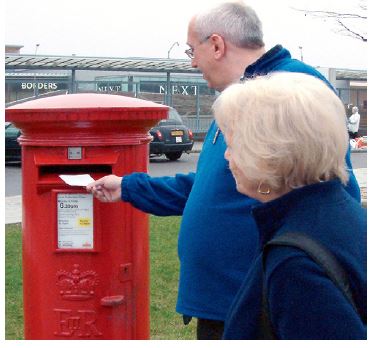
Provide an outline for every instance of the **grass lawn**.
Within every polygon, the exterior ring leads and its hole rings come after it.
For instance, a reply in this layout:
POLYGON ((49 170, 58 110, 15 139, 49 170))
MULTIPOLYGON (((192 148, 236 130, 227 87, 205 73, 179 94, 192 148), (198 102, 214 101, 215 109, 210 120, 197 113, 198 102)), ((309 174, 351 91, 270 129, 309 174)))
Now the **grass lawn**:
POLYGON ((5 267, 6 265, 5 275, 6 285, 5 289, 6 293, 5 300, 6 317, 5 322, 5 339, 23 339, 23 309, 22 282, 21 249, 21 225, 19 224, 6 225, 5 252, 6 252, 5 267))
MULTIPOLYGON (((151 283, 151 317, 150 321, 151 325, 151 339, 155 340, 162 339, 195 339, 196 324, 194 319, 187 327, 183 325, 180 315, 175 312, 175 306, 177 293, 179 270, 179 264, 177 254, 177 240, 180 221, 180 217, 169 217, 163 218, 150 216, 150 243, 151 283)), ((5 338, 8 340, 16 340, 23 339, 22 281, 21 264, 21 224, 6 225, 5 231, 6 235, 6 259, 5 263, 6 269, 6 315, 5 338)))

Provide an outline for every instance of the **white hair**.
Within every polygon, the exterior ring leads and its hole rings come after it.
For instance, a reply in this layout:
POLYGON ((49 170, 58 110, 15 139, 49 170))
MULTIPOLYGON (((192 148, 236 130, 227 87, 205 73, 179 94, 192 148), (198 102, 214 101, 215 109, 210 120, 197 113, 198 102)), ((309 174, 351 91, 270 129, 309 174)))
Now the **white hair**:
POLYGON ((213 33, 221 35, 225 39, 238 47, 256 49, 264 46, 263 38, 262 25, 255 11, 240 0, 235 2, 226 2, 200 13, 195 16, 195 30, 198 36, 201 41, 213 33))
POLYGON ((320 80, 312 76, 300 73, 278 72, 266 76, 262 76, 237 84, 232 85, 223 91, 214 104, 213 108, 217 122, 223 133, 229 134, 232 141, 230 145, 231 156, 249 180, 266 183, 276 190, 284 188, 294 188, 322 181, 338 178, 345 184, 348 178, 345 163, 345 156, 348 144, 348 136, 345 121, 346 116, 343 104, 331 89, 320 80))

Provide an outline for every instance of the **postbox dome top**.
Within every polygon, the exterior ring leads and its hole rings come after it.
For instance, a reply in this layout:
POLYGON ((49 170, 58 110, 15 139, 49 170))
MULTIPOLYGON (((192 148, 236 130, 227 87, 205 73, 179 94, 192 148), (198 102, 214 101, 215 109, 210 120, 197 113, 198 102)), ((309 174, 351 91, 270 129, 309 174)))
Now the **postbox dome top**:
POLYGON ((7 110, 39 110, 37 111, 45 110, 58 109, 62 110, 81 109, 117 109, 148 108, 160 110, 161 109, 168 109, 168 107, 154 102, 130 97, 118 95, 91 93, 80 93, 76 94, 68 94, 36 99, 15 105, 7 108, 7 110))
POLYGON ((98 121, 117 120, 140 121, 153 120, 157 122, 162 119, 167 118, 169 107, 153 102, 125 96, 107 94, 85 93, 78 93, 41 98, 34 100, 22 103, 6 108, 5 116, 5 120, 19 124, 33 122, 50 122, 57 121, 61 122, 82 121, 98 121))

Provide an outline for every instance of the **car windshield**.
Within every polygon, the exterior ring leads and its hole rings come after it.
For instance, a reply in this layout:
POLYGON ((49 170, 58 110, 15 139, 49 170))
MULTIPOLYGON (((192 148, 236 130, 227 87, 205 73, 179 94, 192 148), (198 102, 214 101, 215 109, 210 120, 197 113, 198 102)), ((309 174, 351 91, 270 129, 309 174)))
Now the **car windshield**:
POLYGON ((161 125, 170 124, 183 124, 183 122, 180 116, 176 110, 172 108, 169 109, 168 119, 162 120, 158 123, 161 125))
POLYGON ((170 109, 169 111, 169 115, 168 119, 170 120, 174 120, 179 122, 182 123, 182 120, 180 116, 176 110, 174 109, 170 109))

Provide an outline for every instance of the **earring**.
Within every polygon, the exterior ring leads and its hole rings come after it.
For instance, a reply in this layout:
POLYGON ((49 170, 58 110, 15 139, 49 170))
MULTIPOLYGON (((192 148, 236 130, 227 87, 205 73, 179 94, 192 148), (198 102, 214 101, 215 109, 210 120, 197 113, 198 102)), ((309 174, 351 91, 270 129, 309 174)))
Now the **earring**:
POLYGON ((269 186, 268 186, 266 190, 262 190, 262 182, 261 182, 258 187, 257 190, 258 193, 265 195, 269 195, 271 192, 271 190, 269 186))

